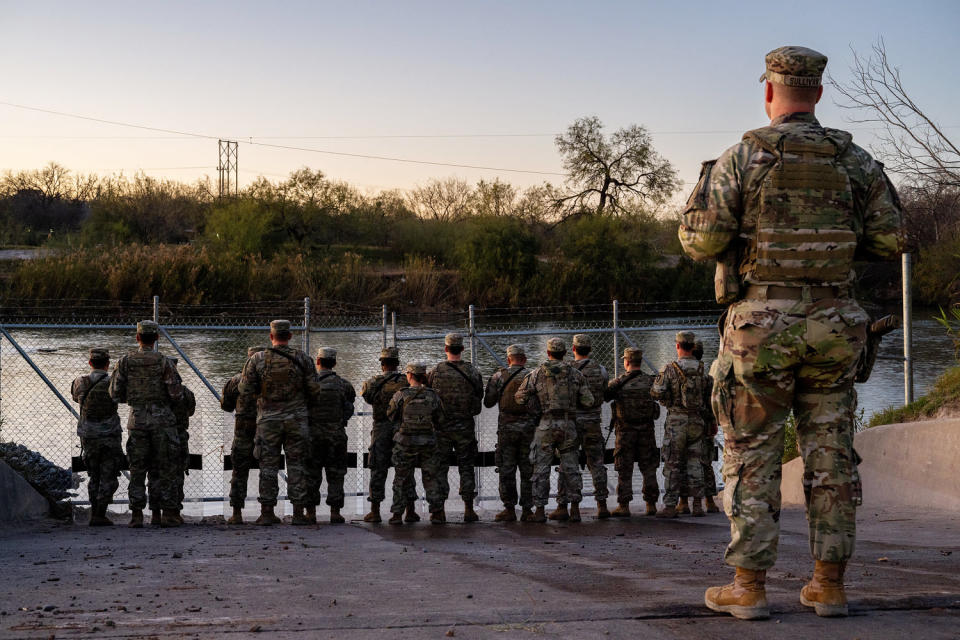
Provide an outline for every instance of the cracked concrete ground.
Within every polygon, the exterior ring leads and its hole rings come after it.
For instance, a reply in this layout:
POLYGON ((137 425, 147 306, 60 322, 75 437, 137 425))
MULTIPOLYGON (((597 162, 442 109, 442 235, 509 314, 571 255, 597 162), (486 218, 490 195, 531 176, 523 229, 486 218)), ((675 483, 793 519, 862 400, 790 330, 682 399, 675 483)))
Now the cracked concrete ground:
POLYGON ((476 638, 557 637, 738 638, 800 637, 859 638, 957 638, 960 627, 960 514, 862 508, 858 548, 847 574, 852 616, 837 620, 820 619, 799 604, 798 593, 811 568, 802 510, 784 511, 779 563, 768 575, 769 621, 744 622, 711 613, 702 604, 704 587, 729 581, 732 572, 721 560, 729 529, 723 514, 666 521, 636 516, 629 520, 594 521, 589 511, 582 524, 495 524, 489 511, 481 523, 392 527, 355 522, 339 526, 261 528, 190 523, 178 529, 93 528, 48 522, 0 530, 0 638, 138 637, 403 638, 442 637, 476 638))

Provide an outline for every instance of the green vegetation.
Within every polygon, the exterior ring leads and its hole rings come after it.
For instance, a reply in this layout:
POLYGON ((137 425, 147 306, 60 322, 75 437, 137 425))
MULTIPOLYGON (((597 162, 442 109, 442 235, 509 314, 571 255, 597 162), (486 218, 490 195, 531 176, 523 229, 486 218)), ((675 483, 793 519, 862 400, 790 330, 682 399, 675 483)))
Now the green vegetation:
POLYGON ((953 416, 960 411, 960 366, 956 366, 949 369, 938 378, 928 393, 906 406, 889 408, 874 415, 869 422, 868 427, 931 419, 944 416, 953 416))

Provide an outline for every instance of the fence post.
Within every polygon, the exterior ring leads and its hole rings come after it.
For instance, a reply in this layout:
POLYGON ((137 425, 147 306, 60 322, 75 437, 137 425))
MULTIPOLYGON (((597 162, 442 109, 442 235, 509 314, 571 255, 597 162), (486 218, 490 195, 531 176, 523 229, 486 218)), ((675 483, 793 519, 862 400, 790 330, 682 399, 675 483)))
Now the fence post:
MULTIPOLYGON (((159 325, 159 296, 154 294, 153 299, 153 321, 159 325)), ((158 351, 159 347, 159 340, 154 343, 153 351, 158 351)))
POLYGON ((310 298, 305 296, 304 301, 304 331, 302 340, 303 350, 310 358, 310 327, 311 319, 310 298))
POLYGON ((475 323, 474 306, 472 303, 468 308, 469 343, 470 349, 470 359, 476 366, 475 343, 475 323))
POLYGON ((387 321, 388 313, 387 306, 385 303, 382 307, 382 348, 387 348, 387 321))
POLYGON ((619 304, 618 300, 613 300, 613 307, 612 329, 613 345, 613 376, 615 379, 618 375, 619 361, 619 343, 618 339, 619 309, 619 304))
POLYGON ((902 307, 903 343, 904 377, 904 404, 910 404, 914 398, 914 392, 912 358, 912 293, 911 280, 912 274, 910 253, 902 253, 902 307))
POLYGON ((391 313, 392 338, 393 346, 396 347, 397 345, 397 316, 395 311, 391 313))

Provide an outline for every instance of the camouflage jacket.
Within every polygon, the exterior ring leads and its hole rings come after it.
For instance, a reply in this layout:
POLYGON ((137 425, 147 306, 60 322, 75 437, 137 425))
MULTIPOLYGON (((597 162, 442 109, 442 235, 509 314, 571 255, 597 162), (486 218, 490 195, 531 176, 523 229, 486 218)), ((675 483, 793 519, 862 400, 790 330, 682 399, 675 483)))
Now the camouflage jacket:
POLYGON ((472 418, 482 410, 483 382, 480 372, 472 363, 461 361, 443 361, 434 366, 428 373, 427 384, 438 393, 445 409, 445 422, 442 427, 461 428, 466 425, 472 425, 472 418))
POLYGON ((578 417, 590 420, 601 420, 602 407, 604 400, 604 393, 609 381, 609 375, 605 367, 589 357, 573 361, 572 366, 584 375, 594 400, 590 407, 578 410, 578 417))
POLYGON ((228 380, 223 389, 221 395, 221 408, 225 411, 233 411, 236 420, 240 421, 245 420, 255 420, 257 415, 256 397, 248 397, 241 401, 239 387, 243 373, 238 373, 228 380))
MULTIPOLYGON (((127 430, 149 430, 176 425, 176 417, 173 411, 173 403, 181 401, 184 395, 184 389, 173 359, 164 356, 162 365, 159 383, 164 390, 162 399, 144 404, 132 404, 127 423, 127 430)), ((110 395, 117 402, 126 403, 131 390, 129 382, 129 355, 124 355, 118 361, 111 376, 110 395)), ((135 353, 145 353, 142 348, 135 353)))
POLYGON ((547 360, 524 379, 514 397, 519 404, 528 406, 532 412, 541 414, 542 418, 574 420, 578 409, 592 406, 595 400, 583 375, 569 364, 558 360, 547 360))
POLYGON ((362 383, 360 394, 365 402, 371 406, 373 415, 373 428, 395 427, 396 423, 388 418, 387 409, 395 391, 409 386, 405 375, 397 371, 390 371, 369 378, 362 383), (392 393, 389 389, 395 389, 392 393))
POLYGON ((486 386, 483 403, 488 409, 499 405, 498 423, 499 427, 526 430, 534 426, 536 416, 530 413, 529 408, 516 402, 516 392, 531 370, 521 365, 513 365, 506 368, 501 368, 490 377, 486 386))
POLYGON ((434 390, 427 386, 422 385, 417 387, 408 387, 397 391, 390 401, 387 411, 388 418, 399 425, 395 440, 403 441, 404 437, 414 439, 409 442, 422 444, 429 440, 433 440, 435 431, 446 421, 444 406, 440 397, 434 390), (407 415, 412 412, 404 410, 408 401, 415 398, 425 401, 421 406, 411 405, 411 409, 416 408, 416 415, 407 415), (405 419, 412 418, 411 422, 405 419))
MULTIPOLYGON (((802 141, 809 140, 811 144, 829 141, 839 150, 836 159, 847 176, 852 193, 828 192, 833 197, 813 196, 796 208, 796 215, 805 219, 793 226, 809 225, 815 228, 792 230, 816 235, 818 224, 823 224, 823 215, 838 206, 850 208, 852 217, 848 222, 855 236, 850 259, 875 260, 889 259, 900 253, 903 241, 901 207, 895 190, 883 171, 883 167, 864 150, 851 142, 848 133, 822 127, 812 113, 792 113, 775 118, 769 127, 745 134, 744 139, 724 152, 717 160, 704 163, 698 183, 687 203, 678 232, 684 251, 695 260, 724 258, 735 250, 736 272, 743 283, 796 286, 796 283, 772 277, 757 277, 756 245, 759 241, 760 213, 764 205, 761 189, 771 169, 777 167, 779 160, 758 138, 785 134, 802 148, 802 141), (823 201, 818 210, 816 197, 821 197, 823 201)), ((809 256, 829 256, 838 249, 826 239, 805 247, 809 256)), ((809 284, 817 285, 817 271, 811 266, 808 271, 809 284)), ((814 175, 814 170, 801 175, 814 175)), ((852 272, 844 277, 849 282, 852 272)), ((771 244, 779 239, 766 240, 771 244)))
POLYGON ((709 377, 705 372, 702 363, 692 356, 685 356, 669 364, 660 372, 651 388, 651 396, 667 408, 668 412, 668 419, 672 416, 682 415, 689 419, 693 418, 702 420, 704 411, 709 410, 711 386, 706 383, 709 377), (678 368, 682 370, 684 377, 692 381, 699 377, 699 381, 694 382, 698 387, 697 397, 689 399, 685 405, 683 398, 683 380, 678 368))
POLYGON ((604 393, 605 399, 613 401, 612 413, 618 427, 645 427, 652 428, 653 422, 660 414, 659 404, 653 400, 650 392, 656 377, 638 370, 634 370, 622 374, 609 383, 604 393))
POLYGON ((255 398, 258 412, 257 420, 306 420, 308 416, 307 398, 319 392, 314 364, 304 352, 284 344, 256 353, 249 357, 242 371, 239 392, 238 404, 250 402, 255 398), (274 393, 282 397, 277 398, 274 393))
MULTIPOLYGON (((71 393, 73 400, 80 405, 80 417, 77 428, 77 435, 81 437, 100 437, 116 435, 121 433, 121 425, 116 403, 109 398, 109 374, 103 370, 94 370, 89 374, 76 378, 71 384, 71 393), (86 409, 88 404, 87 399, 88 393, 97 383, 105 387, 107 398, 101 398, 102 403, 109 399, 112 406, 112 414, 104 417, 96 417, 89 415, 86 409)), ((95 413, 102 414, 111 413, 105 405, 101 410, 95 413)))
POLYGON ((336 429, 343 429, 354 412, 355 406, 356 392, 352 384, 331 370, 317 371, 317 380, 320 388, 325 390, 319 395, 312 395, 308 401, 308 407, 309 419, 311 428, 336 429), (331 388, 340 387, 336 392, 330 393, 331 388))

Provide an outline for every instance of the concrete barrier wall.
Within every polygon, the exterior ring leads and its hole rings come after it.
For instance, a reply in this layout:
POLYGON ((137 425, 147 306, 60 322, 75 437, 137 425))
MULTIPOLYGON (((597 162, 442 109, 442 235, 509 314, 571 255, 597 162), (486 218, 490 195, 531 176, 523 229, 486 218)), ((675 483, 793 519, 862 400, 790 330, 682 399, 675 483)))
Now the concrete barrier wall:
MULTIPOLYGON (((960 419, 948 419, 886 425, 865 430, 855 436, 855 448, 863 459, 860 470, 863 483, 864 507, 895 507, 900 506, 923 507, 960 512, 960 419)), ((784 465, 781 489, 784 504, 804 504, 802 484, 802 461, 798 458, 784 465)))
POLYGON ((27 481, 4 462, 0 459, 0 524, 14 523, 46 517, 50 510, 48 501, 35 490, 27 481))

